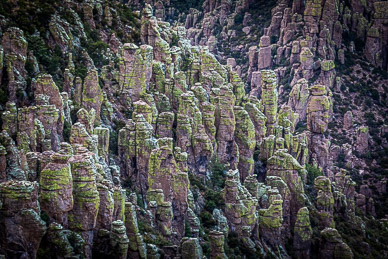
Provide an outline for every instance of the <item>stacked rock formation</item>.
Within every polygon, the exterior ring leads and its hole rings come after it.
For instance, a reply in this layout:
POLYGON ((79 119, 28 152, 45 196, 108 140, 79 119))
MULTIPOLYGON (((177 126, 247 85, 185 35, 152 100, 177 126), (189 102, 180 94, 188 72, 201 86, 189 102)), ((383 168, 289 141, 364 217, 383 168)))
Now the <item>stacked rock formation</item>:
POLYGON ((327 131, 330 118, 330 114, 332 113, 332 107, 331 92, 326 86, 322 85, 316 85, 309 88, 311 95, 309 98, 307 105, 307 128, 310 132, 310 138, 309 143, 311 155, 311 159, 315 161, 321 167, 322 167, 325 171, 329 163, 328 158, 328 147, 329 145, 328 140, 323 134, 327 131))

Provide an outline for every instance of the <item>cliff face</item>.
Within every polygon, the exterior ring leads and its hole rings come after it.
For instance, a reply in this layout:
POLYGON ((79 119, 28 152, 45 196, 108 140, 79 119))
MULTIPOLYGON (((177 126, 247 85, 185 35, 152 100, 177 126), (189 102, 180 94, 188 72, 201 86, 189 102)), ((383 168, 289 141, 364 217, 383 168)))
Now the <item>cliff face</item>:
POLYGON ((380 258, 388 256, 387 193, 387 85, 388 1, 297 1, 206 0, 202 1, 138 1, 114 2, 92 1, 39 1, 3 1, 0 5, 0 127, 0 257, 11 258, 355 258, 380 258))

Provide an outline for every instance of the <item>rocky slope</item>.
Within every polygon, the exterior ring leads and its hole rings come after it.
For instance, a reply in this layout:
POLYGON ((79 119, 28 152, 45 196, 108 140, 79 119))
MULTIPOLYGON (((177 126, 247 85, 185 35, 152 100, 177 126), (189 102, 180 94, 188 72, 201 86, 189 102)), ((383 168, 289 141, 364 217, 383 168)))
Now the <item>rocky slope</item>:
POLYGON ((0 258, 339 258, 388 258, 388 213, 387 209, 388 141, 387 103, 388 69, 388 1, 297 0, 261 1, 242 0, 168 1, 65 1, 22 0, 0 2, 0 127, 0 258))

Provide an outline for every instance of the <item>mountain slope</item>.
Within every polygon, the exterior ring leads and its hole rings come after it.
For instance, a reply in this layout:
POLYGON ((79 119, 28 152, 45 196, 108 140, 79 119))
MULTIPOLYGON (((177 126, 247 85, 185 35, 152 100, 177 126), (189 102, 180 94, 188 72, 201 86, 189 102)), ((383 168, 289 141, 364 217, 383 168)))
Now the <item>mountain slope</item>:
POLYGON ((298 1, 207 0, 203 1, 97 1, 39 1, 1 1, 0 6, 0 128, 0 254, 8 258, 240 258, 381 258, 388 257, 387 193, 387 142, 387 45, 388 1, 298 1))

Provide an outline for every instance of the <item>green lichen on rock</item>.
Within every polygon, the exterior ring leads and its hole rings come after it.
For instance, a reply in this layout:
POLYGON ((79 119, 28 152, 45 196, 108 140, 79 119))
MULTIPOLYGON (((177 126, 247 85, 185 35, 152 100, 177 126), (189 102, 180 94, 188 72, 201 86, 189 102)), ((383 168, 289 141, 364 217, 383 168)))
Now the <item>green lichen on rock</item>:
POLYGON ((261 224, 267 228, 279 228, 282 226, 283 220, 283 209, 282 204, 283 206, 283 200, 279 199, 277 200, 273 200, 271 204, 269 205, 268 209, 260 209, 259 212, 259 216, 260 224, 261 224))
POLYGON ((318 176, 314 181, 314 186, 318 193, 316 201, 316 205, 319 213, 320 220, 320 224, 321 226, 330 227, 334 227, 333 213, 334 207, 334 197, 332 192, 331 183, 330 179, 324 176, 318 176))
POLYGON ((112 255, 116 258, 122 259, 126 259, 127 257, 127 253, 129 244, 129 240, 126 234, 126 228, 124 224, 121 220, 117 220, 117 221, 112 222, 112 227, 110 233, 110 244, 112 248, 112 255))
POLYGON ((180 252, 183 258, 194 259, 203 257, 203 253, 202 248, 199 243, 199 240, 196 238, 183 238, 181 241, 180 248, 180 252))
POLYGON ((323 60, 321 63, 321 67, 323 71, 329 71, 335 68, 335 64, 333 60, 323 60))
POLYGON ((353 254, 352 250, 350 248, 347 244, 343 242, 341 237, 337 230, 333 228, 326 228, 320 232, 322 239, 321 244, 321 248, 320 255, 324 257, 339 258, 343 258, 350 259, 354 257, 353 254))
POLYGON ((298 212, 296 221, 294 229, 294 233, 300 238, 302 242, 306 242, 312 238, 312 230, 310 222, 308 207, 302 207, 298 212))
POLYGON ((63 159, 60 163, 56 162, 52 162, 45 166, 45 168, 41 171, 40 176, 40 185, 41 189, 40 198, 41 206, 42 210, 46 212, 50 216, 57 220, 58 222, 62 222, 64 220, 63 215, 69 211, 73 208, 73 182, 70 164, 68 164, 66 156, 61 157, 60 154, 56 156, 63 159))
POLYGON ((236 127, 235 134, 236 142, 239 148, 239 161, 238 168, 241 173, 240 175, 243 183, 245 178, 249 175, 253 173, 253 163, 254 165, 253 157, 253 153, 256 146, 255 128, 253 124, 247 111, 243 109, 243 108, 239 106, 235 106, 234 111, 236 123, 236 127))
POLYGON ((275 72, 271 70, 261 70, 262 78, 262 98, 263 112, 267 119, 266 123, 267 131, 267 136, 274 133, 274 127, 276 120, 278 109, 277 105, 278 99, 277 84, 277 80, 275 72))

